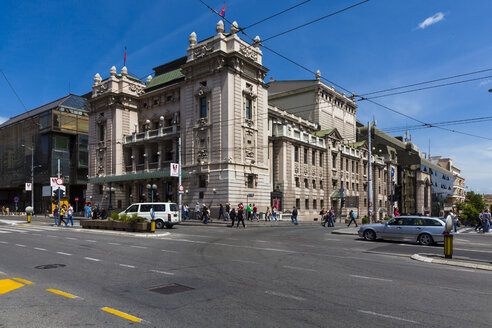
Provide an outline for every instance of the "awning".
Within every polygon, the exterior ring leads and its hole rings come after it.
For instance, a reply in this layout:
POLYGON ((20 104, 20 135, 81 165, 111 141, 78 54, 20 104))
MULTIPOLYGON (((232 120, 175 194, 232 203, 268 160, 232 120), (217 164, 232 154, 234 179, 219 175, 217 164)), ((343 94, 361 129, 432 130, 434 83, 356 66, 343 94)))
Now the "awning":
POLYGON ((330 195, 331 199, 336 199, 340 198, 340 195, 338 191, 335 191, 330 195))
MULTIPOLYGON (((171 177, 169 173, 171 169, 167 168, 157 171, 131 173, 120 175, 115 175, 93 178, 89 179, 89 183, 96 184, 106 183, 111 182, 121 182, 137 180, 146 180, 164 178, 179 178, 177 177, 171 177)), ((182 171, 182 178, 188 178, 189 176, 188 172, 182 171)))

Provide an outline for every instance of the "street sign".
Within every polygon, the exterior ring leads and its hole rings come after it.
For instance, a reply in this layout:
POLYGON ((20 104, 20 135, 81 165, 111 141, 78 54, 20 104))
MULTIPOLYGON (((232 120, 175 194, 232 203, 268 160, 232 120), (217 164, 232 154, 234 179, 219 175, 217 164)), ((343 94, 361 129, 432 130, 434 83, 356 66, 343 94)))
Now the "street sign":
POLYGON ((254 194, 248 194, 247 197, 249 198, 250 197, 254 197, 254 194))
POLYGON ((25 190, 27 191, 31 191, 32 189, 32 184, 30 183, 25 183, 25 190))
POLYGON ((14 197, 14 201, 16 204, 19 200, 19 198, 18 197, 14 197))
POLYGON ((153 206, 150 210, 150 214, 152 219, 155 219, 155 212, 153 206))
POLYGON ((179 185, 178 187, 178 191, 182 191, 180 192, 184 191, 184 189, 183 185, 179 185))
POLYGON ((62 178, 54 177, 50 177, 50 185, 51 187, 55 187, 63 185, 63 180, 62 178))
POLYGON ((177 177, 179 176, 179 164, 177 163, 170 163, 170 176, 174 176, 177 177))
POLYGON ((75 202, 78 202, 80 200, 78 199, 80 198, 76 197, 74 198, 75 202))
POLYGON ((394 175, 394 167, 391 167, 391 178, 393 181, 394 175))

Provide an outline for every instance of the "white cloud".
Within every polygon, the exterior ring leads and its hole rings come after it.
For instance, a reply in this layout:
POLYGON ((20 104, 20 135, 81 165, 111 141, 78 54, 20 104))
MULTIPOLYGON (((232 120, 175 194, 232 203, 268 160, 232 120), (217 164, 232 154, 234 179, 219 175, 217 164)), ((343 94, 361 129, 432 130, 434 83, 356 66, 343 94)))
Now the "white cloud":
POLYGON ((422 22, 418 25, 419 30, 420 29, 424 29, 429 26, 434 24, 444 19, 444 15, 442 12, 438 12, 432 16, 427 18, 422 22))
POLYGON ((488 79, 486 80, 482 81, 479 83, 479 87, 480 86, 486 85, 492 82, 492 80, 488 79))
POLYGON ((8 118, 4 117, 0 117, 0 124, 1 124, 8 120, 8 118))

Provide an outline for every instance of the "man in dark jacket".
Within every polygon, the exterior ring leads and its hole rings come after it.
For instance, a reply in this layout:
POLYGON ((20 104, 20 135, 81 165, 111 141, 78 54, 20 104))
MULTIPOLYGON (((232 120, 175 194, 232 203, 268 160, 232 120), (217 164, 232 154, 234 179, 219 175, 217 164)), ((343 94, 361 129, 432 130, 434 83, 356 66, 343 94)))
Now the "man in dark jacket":
POLYGON ((236 217, 236 212, 234 208, 230 211, 229 216, 232 222, 231 227, 235 226, 234 225, 234 224, 236 217))
POLYGON ((298 223, 297 218, 298 214, 298 210, 297 210, 296 206, 294 206, 292 211, 291 218, 292 224, 293 222, 296 226, 298 223))
POLYGON ((240 228, 239 227, 240 222, 242 222, 243 227, 246 228, 246 226, 244 220, 244 212, 243 207, 239 207, 239 209, 237 215, 238 220, 236 228, 240 228))

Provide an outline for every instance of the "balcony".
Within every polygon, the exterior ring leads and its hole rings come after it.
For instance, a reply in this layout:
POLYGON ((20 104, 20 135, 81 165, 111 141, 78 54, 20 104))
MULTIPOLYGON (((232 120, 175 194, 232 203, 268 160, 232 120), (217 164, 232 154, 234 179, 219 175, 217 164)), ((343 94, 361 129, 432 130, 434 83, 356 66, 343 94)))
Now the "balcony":
POLYGON ((325 139, 300 131, 284 125, 274 125, 273 130, 273 137, 284 137, 288 138, 308 144, 320 147, 322 148, 326 148, 326 144, 325 139))
POLYGON ((125 135, 123 139, 125 145, 142 142, 159 138, 162 138, 176 135, 180 133, 180 125, 172 125, 174 126, 162 127, 157 129, 144 131, 145 132, 134 133, 130 135, 125 135))

